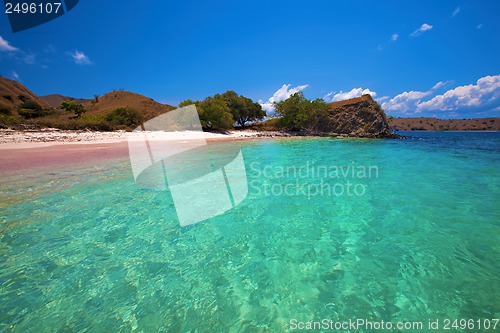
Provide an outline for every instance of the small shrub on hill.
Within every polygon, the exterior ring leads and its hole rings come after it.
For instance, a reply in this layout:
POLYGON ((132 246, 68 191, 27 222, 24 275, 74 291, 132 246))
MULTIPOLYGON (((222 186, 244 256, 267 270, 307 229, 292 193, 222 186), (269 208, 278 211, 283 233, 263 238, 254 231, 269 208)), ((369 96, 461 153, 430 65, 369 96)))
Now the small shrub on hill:
POLYGON ((11 109, 6 106, 0 105, 0 115, 4 115, 9 116, 12 114, 11 109))
POLYGON ((132 126, 137 126, 141 124, 143 120, 143 116, 142 113, 134 109, 126 107, 128 108, 119 108, 115 110, 106 116, 107 121, 114 125, 122 125, 131 127, 132 126))
POLYGON ((42 107, 37 103, 33 101, 28 99, 19 105, 19 109, 27 109, 38 110, 42 110, 42 107))
POLYGON ((0 105, 0 128, 6 128, 11 125, 15 123, 15 117, 13 116, 12 115, 11 109, 6 106, 2 105, 0 105))
POLYGON ((36 109, 31 109, 22 108, 18 109, 18 114, 24 118, 26 119, 30 119, 42 117, 47 116, 53 114, 52 110, 36 109))
POLYGON ((20 94, 19 96, 18 94, 18 98, 21 102, 25 102, 29 100, 30 99, 26 96, 22 94, 20 94))
POLYGON ((26 119, 30 119, 37 118, 49 115, 53 113, 53 111, 51 110, 44 109, 37 103, 29 99, 24 99, 24 100, 18 107, 18 114, 24 118, 26 119))

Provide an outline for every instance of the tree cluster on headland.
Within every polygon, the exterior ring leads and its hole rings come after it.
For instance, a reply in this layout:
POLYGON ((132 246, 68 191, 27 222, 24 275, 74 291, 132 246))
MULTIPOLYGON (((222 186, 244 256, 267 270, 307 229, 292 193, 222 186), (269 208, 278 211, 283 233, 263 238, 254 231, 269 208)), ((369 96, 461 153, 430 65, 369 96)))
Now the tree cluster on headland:
POLYGON ((266 112, 262 109, 261 105, 244 96, 240 95, 233 91, 229 90, 222 94, 217 94, 207 97, 201 101, 186 100, 180 103, 179 107, 182 107, 194 104, 196 106, 202 127, 207 130, 228 130, 235 126, 244 127, 248 122, 252 122, 264 119, 266 112))

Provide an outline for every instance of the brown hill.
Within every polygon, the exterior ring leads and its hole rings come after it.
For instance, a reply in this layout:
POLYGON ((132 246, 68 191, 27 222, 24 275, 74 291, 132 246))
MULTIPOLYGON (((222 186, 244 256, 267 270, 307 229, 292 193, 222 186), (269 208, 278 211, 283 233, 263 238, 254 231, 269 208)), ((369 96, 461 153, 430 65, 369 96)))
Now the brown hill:
POLYGON ((360 97, 337 102, 333 102, 329 104, 330 109, 329 118, 329 122, 326 128, 328 132, 347 136, 375 138, 390 137, 394 136, 391 132, 385 113, 379 104, 373 100, 371 96, 367 94, 360 97))
POLYGON ((389 125, 394 129, 403 131, 410 130, 444 131, 500 131, 500 118, 486 118, 464 119, 450 119, 446 120, 434 118, 427 118, 423 117, 419 118, 397 118, 389 117, 389 125))
POLYGON ((36 95, 20 83, 0 77, 0 127, 12 127, 20 129, 32 129, 44 127, 51 127, 63 129, 93 129, 98 130, 131 129, 131 125, 116 124, 105 117, 118 108, 130 108, 139 112, 145 121, 174 109, 175 107, 157 102, 150 98, 135 93, 124 91, 114 91, 91 100, 73 98, 57 94, 49 95, 42 98, 36 95), (72 100, 79 104, 83 104, 87 111, 80 118, 75 118, 73 113, 61 110, 59 106, 63 100, 72 100))
POLYGON ((78 104, 83 104, 90 101, 90 99, 72 98, 74 97, 65 96, 58 94, 50 94, 52 95, 41 96, 39 97, 45 101, 55 109, 59 109, 60 106, 63 101, 69 100, 73 101, 78 104))
POLYGON ((12 80, 2 77, 0 77, 0 107, 10 110, 13 116, 18 116, 17 112, 17 108, 22 102, 23 96, 36 103, 44 109, 52 109, 52 106, 40 97, 36 95, 23 85, 16 81, 12 80))
POLYGON ((175 109, 175 107, 165 104, 159 103, 150 98, 131 92, 119 90, 111 92, 100 97, 87 102, 83 104, 87 111, 86 115, 106 115, 118 108, 127 107, 134 109, 142 113, 144 117, 144 120, 148 120, 164 113, 175 109))

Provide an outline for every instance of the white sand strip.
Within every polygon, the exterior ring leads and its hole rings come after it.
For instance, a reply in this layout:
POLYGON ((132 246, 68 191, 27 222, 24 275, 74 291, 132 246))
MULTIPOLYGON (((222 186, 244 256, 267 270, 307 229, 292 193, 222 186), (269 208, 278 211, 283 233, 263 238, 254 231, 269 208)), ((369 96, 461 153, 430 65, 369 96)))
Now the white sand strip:
MULTIPOLYGON (((116 143, 126 141, 137 136, 142 138, 144 133, 138 133, 121 131, 111 132, 71 131, 66 131, 50 129, 37 131, 18 131, 1 129, 0 132, 0 150, 45 147, 55 145, 78 144, 111 143, 116 143)), ((225 134, 205 132, 187 131, 180 131, 176 132, 147 132, 150 137, 156 136, 162 140, 185 140, 205 138, 206 139, 229 139, 252 138, 264 136, 269 136, 268 133, 253 131, 235 131, 225 134)))

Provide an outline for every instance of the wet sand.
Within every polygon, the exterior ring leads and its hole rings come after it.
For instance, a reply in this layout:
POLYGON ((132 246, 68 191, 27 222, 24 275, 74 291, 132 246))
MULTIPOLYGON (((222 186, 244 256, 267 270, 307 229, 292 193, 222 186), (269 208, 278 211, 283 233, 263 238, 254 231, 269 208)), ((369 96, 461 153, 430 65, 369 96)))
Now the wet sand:
POLYGON ((102 162, 121 159, 128 159, 128 146, 126 141, 113 143, 74 144, 66 144, 34 147, 17 149, 13 148, 5 149, 0 149, 0 174, 22 173, 36 169, 43 169, 58 168, 66 166, 92 164, 98 162, 102 162))
MULTIPOLYGON (((95 163, 116 160, 128 160, 129 156, 128 143, 131 133, 125 132, 87 132, 65 131, 47 131, 25 132, 2 130, 0 134, 0 179, 2 175, 21 174, 33 170, 56 168, 75 165, 90 165, 95 163)), ((253 131, 239 131, 226 134, 212 133, 174 132, 166 140, 187 140, 204 138, 208 144, 222 141, 245 140, 252 140, 277 136, 281 136, 281 133, 264 133, 253 131)))

